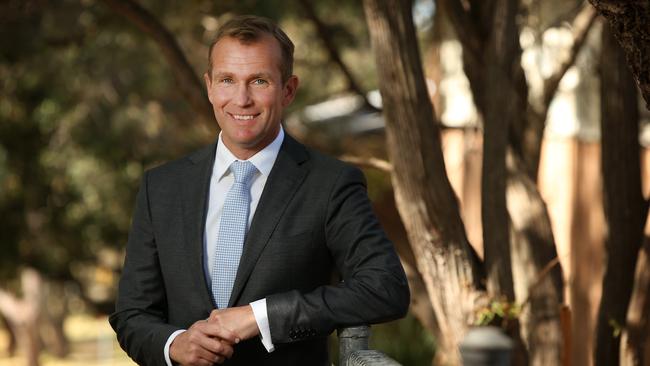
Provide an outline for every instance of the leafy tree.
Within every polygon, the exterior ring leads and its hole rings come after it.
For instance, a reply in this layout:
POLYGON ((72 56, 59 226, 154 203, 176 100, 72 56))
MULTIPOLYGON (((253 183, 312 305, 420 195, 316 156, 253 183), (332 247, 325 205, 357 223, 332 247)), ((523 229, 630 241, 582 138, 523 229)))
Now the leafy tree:
MULTIPOLYGON (((574 20, 574 46, 569 56, 545 83, 543 95, 531 97, 521 68, 518 23, 522 5, 516 0, 473 1, 436 0, 437 12, 450 20, 463 47, 464 66, 484 127, 483 214, 485 262, 481 262, 470 247, 444 167, 438 127, 423 79, 420 56, 411 14, 412 2, 405 0, 351 2, 254 0, 177 2, 150 0, 63 1, 11 0, 0 4, 0 173, 0 215, 2 219, 0 269, 0 311, 10 324, 16 324, 16 304, 36 303, 20 280, 36 273, 47 286, 67 281, 77 284, 79 294, 101 311, 109 312, 137 183, 144 169, 187 152, 215 137, 216 128, 200 79, 206 67, 207 46, 217 27, 232 14, 252 12, 278 20, 297 43, 296 71, 305 76, 292 111, 340 92, 360 94, 379 86, 382 92, 390 163, 367 159, 356 162, 390 171, 397 204, 412 247, 399 247, 419 303, 413 313, 436 335, 440 357, 447 354, 451 363, 458 362, 456 346, 469 324, 481 319, 496 321, 506 319, 512 335, 523 341, 519 355, 533 364, 559 364, 563 346, 559 318, 563 287, 547 211, 535 184, 542 136, 549 104, 565 71, 572 65, 595 18, 592 7, 582 7, 574 20), (373 40, 377 69, 369 48, 369 38, 373 40), (369 27, 363 23, 364 9, 369 27)), ((614 361, 618 342, 607 337, 612 328, 603 324, 613 318, 629 341, 627 356, 636 360, 647 333, 648 276, 638 249, 641 242, 631 240, 625 265, 609 265, 637 279, 620 299, 632 297, 629 306, 615 300, 616 316, 602 316, 603 345, 614 361), (632 262, 638 259, 636 274, 632 262)), ((599 11, 612 21, 643 93, 646 80, 645 44, 634 40, 644 39, 644 5, 591 0, 599 11)), ((610 185, 607 190, 612 245, 631 233, 620 216, 634 201, 616 202, 613 198, 620 189, 610 185)), ((622 128, 603 148, 632 154, 621 141, 639 133, 622 128)), ((605 162, 603 173, 614 178, 626 173, 607 173, 623 164, 615 159, 605 162)), ((647 205, 633 210, 641 221, 647 216, 647 205)), ((611 119, 604 125, 603 136, 614 128, 611 119)), ((621 105, 604 106, 613 111, 621 105)))

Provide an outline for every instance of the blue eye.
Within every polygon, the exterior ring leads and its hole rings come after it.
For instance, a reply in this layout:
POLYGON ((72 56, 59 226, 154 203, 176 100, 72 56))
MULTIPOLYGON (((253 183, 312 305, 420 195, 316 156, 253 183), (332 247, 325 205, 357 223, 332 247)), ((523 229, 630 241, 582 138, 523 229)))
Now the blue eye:
POLYGON ((255 79, 253 82, 253 84, 258 85, 263 85, 269 83, 266 80, 262 79, 255 79))
POLYGON ((234 82, 233 79, 229 78, 223 78, 219 81, 222 83, 227 84, 232 84, 234 82))

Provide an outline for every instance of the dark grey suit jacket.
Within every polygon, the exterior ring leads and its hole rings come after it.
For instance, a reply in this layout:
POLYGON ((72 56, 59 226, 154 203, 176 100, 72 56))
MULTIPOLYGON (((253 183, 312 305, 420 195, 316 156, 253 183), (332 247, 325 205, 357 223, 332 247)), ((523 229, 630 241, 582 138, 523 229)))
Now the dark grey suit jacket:
MULTIPOLYGON (((230 306, 243 305, 266 297, 272 342, 277 346, 274 352, 268 354, 258 338, 239 343, 227 365, 326 365, 328 361, 326 336, 338 327, 387 321, 405 315, 409 302, 409 291, 404 272, 391 242, 387 239, 372 210, 367 194, 363 175, 360 170, 311 150, 286 135, 262 194, 248 233, 230 301, 230 306), (341 282, 330 284, 333 270, 340 276, 341 282)), ((115 312, 109 319, 123 349, 138 363, 144 365, 164 365, 163 347, 171 333, 208 317, 214 307, 204 274, 203 239, 210 180, 215 155, 216 143, 189 156, 145 172, 137 198, 115 312)))

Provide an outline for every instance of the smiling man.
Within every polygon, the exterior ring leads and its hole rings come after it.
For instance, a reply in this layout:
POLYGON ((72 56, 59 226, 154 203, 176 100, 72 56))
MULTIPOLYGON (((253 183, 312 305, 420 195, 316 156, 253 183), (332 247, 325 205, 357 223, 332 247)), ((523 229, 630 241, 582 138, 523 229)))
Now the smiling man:
POLYGON ((292 72, 294 46, 285 33, 270 20, 253 16, 238 16, 222 26, 210 48, 208 72, 204 75, 208 95, 221 131, 215 143, 189 156, 145 172, 137 199, 115 311, 110 320, 122 347, 140 365, 215 365, 328 365, 327 335, 338 327, 381 322, 404 316, 409 304, 409 289, 399 259, 374 215, 367 196, 364 177, 358 169, 307 148, 285 133, 282 127, 282 113, 295 97, 299 79, 292 72), (337 274, 341 282, 331 283, 332 273, 337 274))

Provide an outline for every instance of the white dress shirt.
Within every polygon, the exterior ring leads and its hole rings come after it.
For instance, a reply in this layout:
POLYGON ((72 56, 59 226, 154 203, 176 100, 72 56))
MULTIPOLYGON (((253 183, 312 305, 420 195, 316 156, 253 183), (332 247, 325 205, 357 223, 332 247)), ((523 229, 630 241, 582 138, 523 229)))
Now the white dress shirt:
MULTIPOLYGON (((209 198, 204 237, 204 270, 208 288, 211 288, 211 277, 216 250, 216 245, 222 211, 226 195, 234 181, 234 176, 228 167, 237 159, 224 144, 220 133, 217 145, 215 160, 210 181, 209 198)), ((273 141, 263 149, 248 159, 258 170, 253 178, 251 186, 251 198, 248 222, 249 228, 268 177, 277 157, 284 138, 284 132, 281 126, 279 133, 273 141)), ((266 299, 261 299, 250 304, 252 308, 260 333, 261 341, 269 353, 275 349, 271 339, 266 304, 266 299)), ((172 341, 185 330, 179 330, 171 334, 164 347, 164 355, 168 366, 172 366, 169 351, 172 341)))

